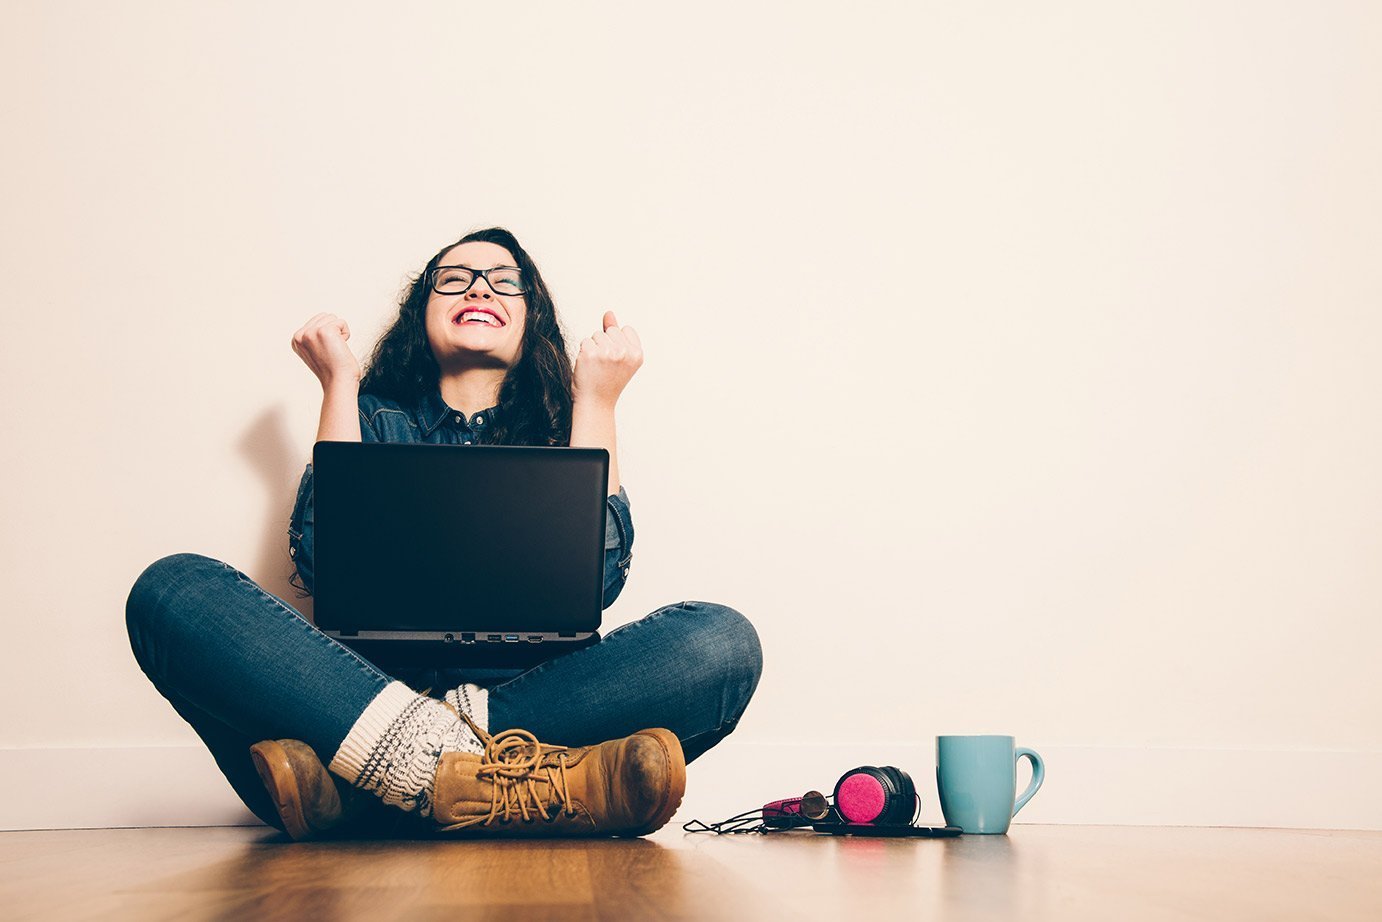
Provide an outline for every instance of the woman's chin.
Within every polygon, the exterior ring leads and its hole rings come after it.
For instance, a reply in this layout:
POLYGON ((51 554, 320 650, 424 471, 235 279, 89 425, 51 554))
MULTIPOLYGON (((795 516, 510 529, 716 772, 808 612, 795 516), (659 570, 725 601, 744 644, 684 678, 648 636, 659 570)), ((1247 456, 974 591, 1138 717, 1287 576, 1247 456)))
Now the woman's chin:
POLYGON ((500 354, 501 344, 484 345, 482 344, 466 345, 453 342, 448 344, 446 349, 440 355, 434 347, 434 352, 444 370, 449 366, 461 366, 472 365, 490 367, 504 366, 511 367, 515 362, 509 360, 507 356, 500 354))

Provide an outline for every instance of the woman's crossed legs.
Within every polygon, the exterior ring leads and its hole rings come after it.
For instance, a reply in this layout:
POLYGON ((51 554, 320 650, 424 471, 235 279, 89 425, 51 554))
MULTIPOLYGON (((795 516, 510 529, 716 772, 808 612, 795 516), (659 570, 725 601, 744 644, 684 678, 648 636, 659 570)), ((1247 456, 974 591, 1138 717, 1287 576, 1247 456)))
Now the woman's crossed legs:
POLYGON ((679 736, 688 763, 733 731, 757 685, 761 669, 761 651, 754 627, 735 609, 709 602, 686 601, 665 607, 610 632, 600 642, 517 674, 454 668, 385 671, 311 625, 301 614, 226 563, 197 554, 174 554, 152 563, 136 580, 126 604, 127 625, 135 658, 158 690, 198 734, 241 799, 263 822, 282 829, 282 822, 253 765, 248 748, 262 739, 301 738, 327 765, 366 706, 396 677, 438 696, 465 681, 489 687, 488 732, 522 727, 544 742, 573 746, 589 745, 652 727, 665 727, 679 736))

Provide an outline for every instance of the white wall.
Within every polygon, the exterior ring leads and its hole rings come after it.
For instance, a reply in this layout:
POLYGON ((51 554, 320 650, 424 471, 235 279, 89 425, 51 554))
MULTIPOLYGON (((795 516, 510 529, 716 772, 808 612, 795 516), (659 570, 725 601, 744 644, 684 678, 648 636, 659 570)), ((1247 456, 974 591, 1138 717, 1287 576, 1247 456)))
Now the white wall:
POLYGON ((1047 822, 1193 822, 1380 827, 1379 554, 1382 550, 1382 317, 1382 10, 1370 3, 700 4, 675 14, 656 4, 225 4, 8 4, 0 43, 5 145, 0 232, 3 547, 8 657, 0 678, 0 818, 7 826, 153 822, 162 786, 212 791, 169 821, 215 821, 237 805, 195 737, 136 668, 123 627, 123 601, 138 572, 161 555, 190 550, 231 562, 294 604, 284 527, 316 429, 321 388, 289 347, 291 332, 319 310, 346 316, 362 359, 392 315, 403 278, 462 232, 496 223, 512 229, 540 262, 574 344, 610 309, 641 333, 647 359, 619 407, 620 464, 638 529, 632 581, 609 614, 614 625, 686 597, 729 603, 755 620, 767 654, 761 689, 737 734, 692 771, 688 803, 713 819, 890 757, 913 769, 936 816, 926 762, 936 733, 1003 732, 1049 754, 1047 787, 1019 818, 1047 822), (101 760, 130 766, 104 804, 83 810, 31 797, 35 785, 101 760))

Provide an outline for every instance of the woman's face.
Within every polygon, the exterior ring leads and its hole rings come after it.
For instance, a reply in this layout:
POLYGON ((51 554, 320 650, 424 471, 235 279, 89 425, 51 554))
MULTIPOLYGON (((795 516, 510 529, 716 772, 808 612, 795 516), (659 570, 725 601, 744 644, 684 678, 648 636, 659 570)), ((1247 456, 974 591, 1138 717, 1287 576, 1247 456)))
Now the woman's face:
POLYGON ((510 293, 503 272, 490 273, 488 277, 439 268, 448 266, 479 270, 510 268, 517 274, 517 264, 505 247, 484 241, 470 241, 452 248, 439 259, 438 286, 459 292, 464 286, 464 275, 470 274, 472 281, 465 293, 441 294, 431 288, 426 310, 426 327, 429 341, 439 365, 443 370, 462 365, 473 365, 476 358, 488 357, 486 364, 514 367, 519 358, 526 317, 526 302, 523 295, 510 293))

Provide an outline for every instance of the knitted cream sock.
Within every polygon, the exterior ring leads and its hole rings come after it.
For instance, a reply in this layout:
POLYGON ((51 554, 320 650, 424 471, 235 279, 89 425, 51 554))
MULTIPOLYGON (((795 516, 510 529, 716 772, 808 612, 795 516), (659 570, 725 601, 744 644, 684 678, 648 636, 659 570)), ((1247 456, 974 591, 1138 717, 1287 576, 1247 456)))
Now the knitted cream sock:
MULTIPOLYGON (((465 683, 445 693, 445 700, 460 712, 468 715, 475 724, 483 730, 488 731, 488 690, 475 684, 465 683)), ((483 744, 479 751, 483 752, 483 744)))
MULTIPOLYGON (((376 696, 356 720, 327 768, 354 786, 371 792, 389 804, 430 817, 437 764, 444 752, 483 753, 484 745, 465 722, 441 701, 419 694, 395 679, 376 696)), ((459 709, 468 704, 465 710, 482 729, 486 728, 487 693, 475 686, 465 685, 448 693, 447 699, 459 709)))

